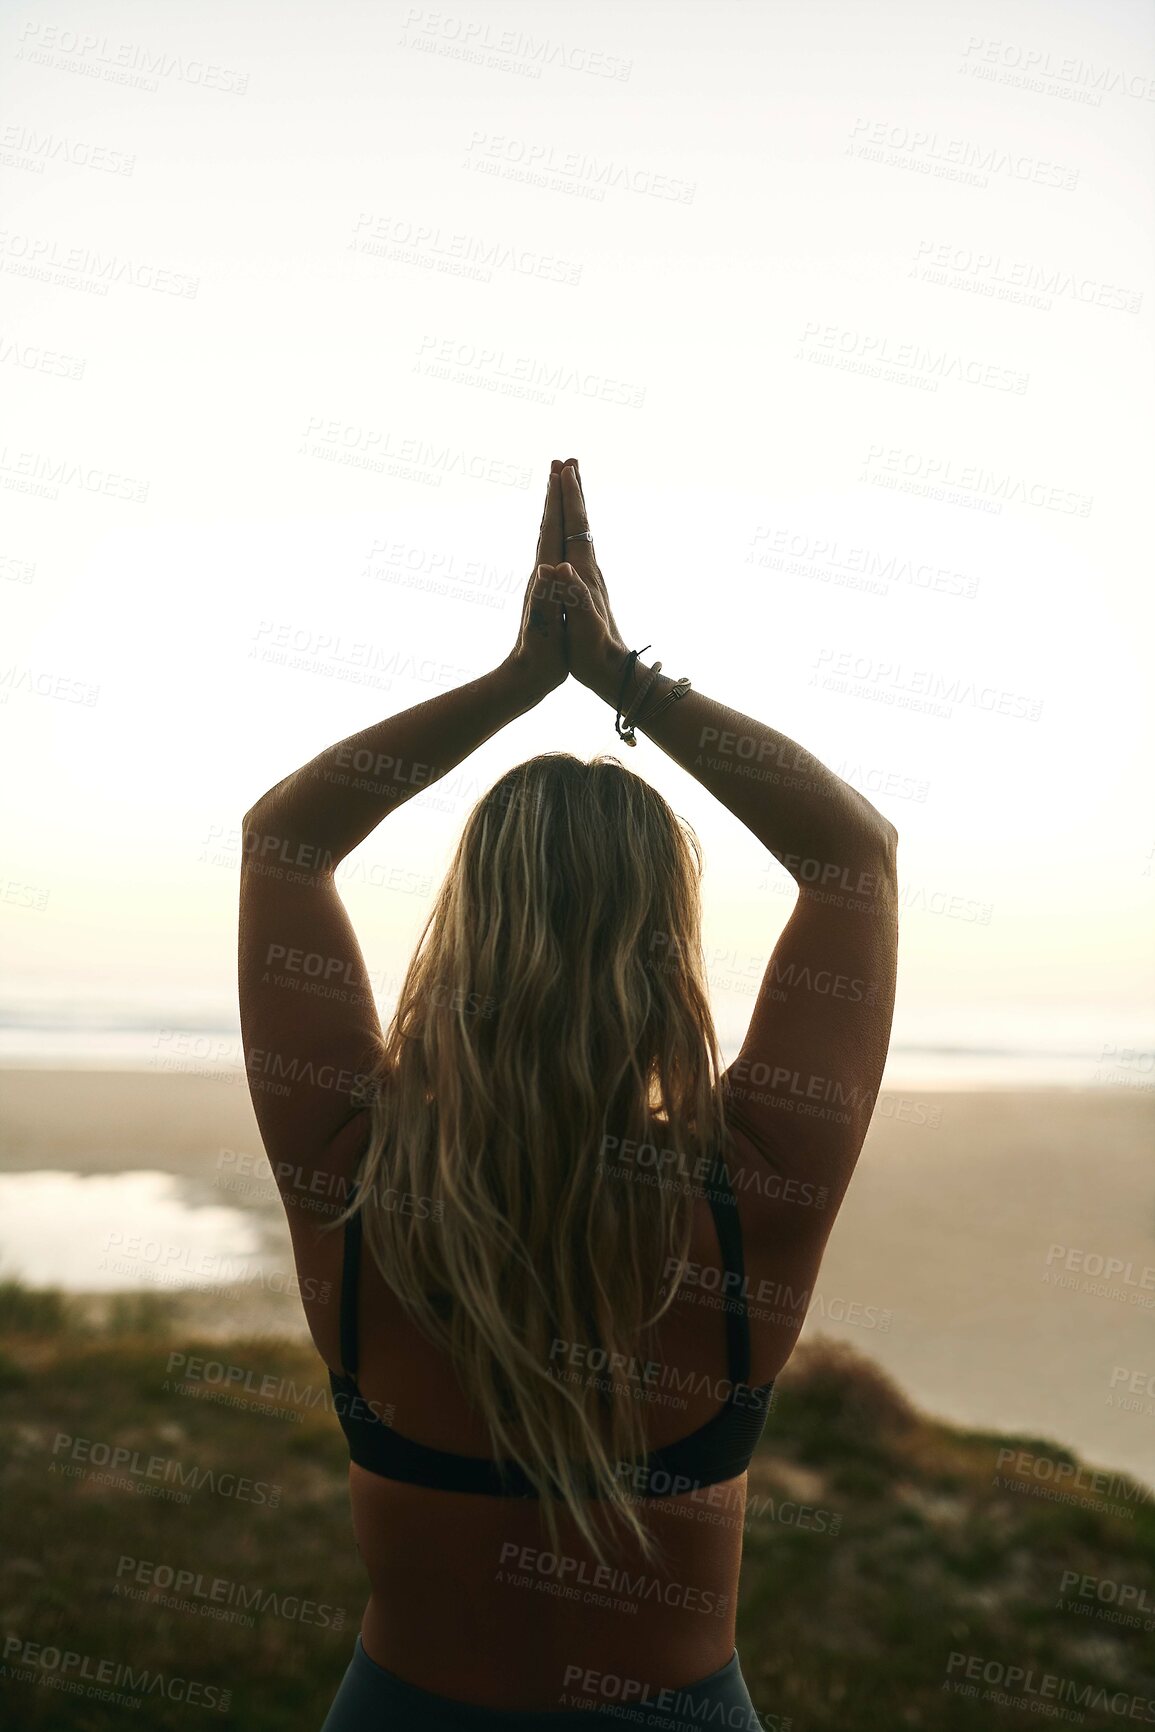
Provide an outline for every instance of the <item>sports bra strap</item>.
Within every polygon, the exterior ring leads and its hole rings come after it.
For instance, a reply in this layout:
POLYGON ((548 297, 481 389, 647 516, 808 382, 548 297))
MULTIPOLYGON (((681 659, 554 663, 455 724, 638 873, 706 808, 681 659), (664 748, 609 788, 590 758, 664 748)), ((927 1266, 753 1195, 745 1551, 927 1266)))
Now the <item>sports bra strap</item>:
POLYGON ((735 1399, 738 1384, 747 1385, 751 1364, 750 1331, 745 1289, 745 1273, 740 1213, 724 1160, 719 1158, 713 1162, 707 1186, 707 1197, 713 1216, 727 1278, 723 1293, 726 1303, 725 1316, 728 1351, 728 1375, 734 1387, 730 1398, 735 1399))
MULTIPOLYGON (((358 1341, 357 1306, 362 1234, 362 1218, 360 1209, 345 1221, 339 1325, 342 1372, 351 1377, 356 1377, 358 1365, 358 1341)), ((354 1185, 351 1201, 355 1200, 356 1185, 354 1185)))

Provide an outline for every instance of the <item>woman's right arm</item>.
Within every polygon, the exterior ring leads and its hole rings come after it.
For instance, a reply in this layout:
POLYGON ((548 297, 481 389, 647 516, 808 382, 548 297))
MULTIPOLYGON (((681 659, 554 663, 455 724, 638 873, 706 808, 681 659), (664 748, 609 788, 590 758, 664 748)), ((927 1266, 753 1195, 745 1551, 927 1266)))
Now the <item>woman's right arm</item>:
MULTIPOLYGON (((762 1186, 764 1244, 780 1239, 782 1228, 799 1252, 818 1259, 854 1170, 874 1110, 888 1053, 896 986, 898 939, 897 830, 870 802, 790 738, 692 688, 646 723, 674 681, 660 674, 634 727, 647 735, 738 817, 793 877, 800 893, 770 955, 743 1046, 724 1076, 730 1114, 774 1173, 775 1183, 762 1186)), ((605 582, 589 542, 571 539, 557 577, 565 586, 572 672, 611 707, 624 711, 653 664, 641 664, 620 693, 629 652, 615 623, 605 582)), ((580 480, 568 467, 563 472, 563 510, 566 532, 588 528, 580 480)))
MULTIPOLYGON (((658 675, 634 724, 701 783, 753 832, 801 886, 835 889, 872 866, 877 856, 893 855, 897 832, 872 803, 787 736, 709 697, 694 687, 653 715, 675 680, 663 672, 658 675)), ((618 629, 592 542, 581 538, 590 528, 577 461, 570 459, 562 468, 562 509, 568 562, 556 568, 566 610, 572 674, 613 708, 625 714, 653 667, 637 660, 626 678, 629 650, 618 629)))
MULTIPOLYGON (((740 1052, 725 1074, 729 1115, 779 1177, 778 1189, 763 1185, 762 1238, 768 1245, 783 1227, 789 1238, 823 1247, 850 1182, 874 1112, 889 1047, 896 983, 898 941, 897 830, 868 801, 787 737, 691 688, 684 697, 666 706, 648 730, 644 717, 635 724, 734 813, 795 878, 800 894, 775 943, 740 1052)), ((616 710, 619 693, 609 676, 594 689, 616 710)), ((647 711, 671 684, 660 674, 647 711)))

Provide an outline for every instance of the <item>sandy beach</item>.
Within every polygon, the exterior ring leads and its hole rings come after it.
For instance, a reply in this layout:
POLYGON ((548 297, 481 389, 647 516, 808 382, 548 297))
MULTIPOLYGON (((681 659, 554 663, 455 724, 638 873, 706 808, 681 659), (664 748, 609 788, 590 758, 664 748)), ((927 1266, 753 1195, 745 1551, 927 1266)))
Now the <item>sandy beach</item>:
MULTIPOLYGON (((849 1342, 881 1363, 921 1407, 955 1422, 995 1430, 1020 1430, 1076 1448, 1090 1460, 1155 1480, 1155 1161, 1155 1090, 1053 1090, 883 1094, 853 1182, 828 1247, 802 1339, 820 1331, 849 1342)), ((270 1257, 291 1269, 287 1227, 267 1184, 235 1188, 229 1175, 258 1166, 263 1153, 243 1077, 80 1070, 0 1070, 0 1174, 54 1170, 90 1175, 146 1168, 179 1177, 187 1204, 256 1211, 270 1257)), ((190 1317, 203 1314, 216 1330, 270 1328, 305 1333, 297 1299, 252 1287, 226 1314, 205 1295, 188 1295, 190 1317)))

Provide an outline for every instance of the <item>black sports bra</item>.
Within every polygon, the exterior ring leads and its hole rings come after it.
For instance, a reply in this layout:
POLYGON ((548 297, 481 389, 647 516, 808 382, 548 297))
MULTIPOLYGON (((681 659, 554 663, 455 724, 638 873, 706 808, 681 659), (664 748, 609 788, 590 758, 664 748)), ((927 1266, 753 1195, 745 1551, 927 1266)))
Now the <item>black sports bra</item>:
MULTIPOLYGON (((750 1368, 750 1340, 740 1219, 736 1201, 723 1163, 715 1163, 717 1189, 706 1189, 729 1281, 723 1290, 738 1296, 725 1302, 730 1393, 718 1413, 689 1435, 648 1453, 641 1463, 622 1463, 631 1491, 642 1497, 669 1497, 738 1477, 746 1470, 763 1431, 774 1381, 752 1388, 746 1381, 750 1368)), ((361 1393, 356 1380, 358 1357, 357 1301, 363 1225, 359 1211, 345 1223, 340 1312, 341 1373, 328 1372, 335 1410, 347 1438, 352 1461, 366 1470, 392 1480, 446 1490, 502 1496, 537 1497, 537 1492, 517 1463, 451 1453, 407 1439, 385 1422, 361 1393)))

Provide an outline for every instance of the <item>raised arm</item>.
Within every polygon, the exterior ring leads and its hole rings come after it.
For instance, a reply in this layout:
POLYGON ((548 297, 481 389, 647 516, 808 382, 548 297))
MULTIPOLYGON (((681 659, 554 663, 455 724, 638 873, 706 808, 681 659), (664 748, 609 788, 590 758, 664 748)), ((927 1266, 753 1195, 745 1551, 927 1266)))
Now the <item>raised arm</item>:
MULTIPOLYGON (((801 746, 767 724, 730 708, 692 685, 680 700, 667 704, 651 723, 646 719, 676 682, 663 671, 658 676, 635 724, 743 822, 804 889, 845 890, 861 895, 870 881, 861 876, 898 835, 889 821, 862 795, 801 746)), ((628 706, 649 678, 653 661, 636 660, 620 697, 629 650, 616 645, 590 683, 593 691, 614 709, 628 706)))
POLYGON ((248 1083, 264 1145, 287 1207, 300 1200, 302 1183, 319 1174, 343 1177, 348 1166, 347 1144, 338 1140, 355 1113, 350 1099, 377 1058, 382 1036, 365 963, 333 877, 337 865, 395 808, 444 775, 512 719, 534 706, 569 674, 561 603, 547 596, 537 566, 561 552, 560 483, 551 475, 534 572, 527 585, 517 644, 492 672, 337 742, 261 796, 245 815, 239 905, 238 966, 241 1027, 248 1083))
MULTIPOLYGON (((795 1231, 813 1229, 824 1243, 853 1172, 876 1103, 890 1038, 897 968, 897 830, 881 812, 805 749, 768 725, 718 702, 695 687, 656 712, 675 682, 663 671, 651 687, 634 725, 699 781, 743 823, 794 878, 800 893, 769 961, 744 1044, 725 1076, 731 1117, 781 1179, 779 1217, 795 1231)), ((589 541, 567 538, 567 561, 556 574, 566 602, 572 673, 614 709, 626 710, 651 674, 652 660, 628 668, 629 650, 614 621, 604 580, 589 541)), ((588 529, 585 502, 576 467, 562 471, 566 536, 588 529)))
POLYGON ((568 658, 561 603, 549 593, 553 582, 540 572, 544 562, 551 568, 562 547, 559 467, 555 465, 549 479, 535 562, 526 590, 517 642, 503 662, 483 675, 339 741, 284 778, 256 801, 245 817, 246 858, 278 862, 292 854, 298 867, 328 874, 392 812, 417 793, 441 779, 504 726, 533 707, 568 677, 568 658))
MULTIPOLYGON (((792 739, 710 697, 693 685, 680 700, 666 704, 652 722, 647 721, 676 682, 665 670, 657 676, 636 725, 738 817, 801 885, 829 888, 848 884, 868 856, 868 864, 896 834, 888 820, 863 796, 792 739)), ((615 709, 626 710, 650 677, 653 661, 637 658, 622 688, 629 652, 614 623, 604 580, 589 541, 570 539, 558 577, 564 598, 576 609, 568 620, 575 676, 615 709)), ((585 532, 589 528, 577 467, 566 465, 562 479, 566 531, 585 532)))

